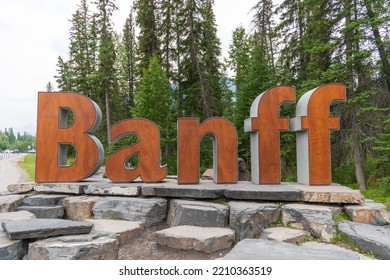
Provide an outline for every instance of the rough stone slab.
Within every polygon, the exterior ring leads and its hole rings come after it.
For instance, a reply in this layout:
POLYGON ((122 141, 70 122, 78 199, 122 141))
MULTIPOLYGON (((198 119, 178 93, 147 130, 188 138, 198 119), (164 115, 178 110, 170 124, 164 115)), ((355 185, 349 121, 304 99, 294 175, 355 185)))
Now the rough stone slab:
POLYGON ((357 260, 362 259, 362 255, 352 251, 328 248, 313 248, 302 246, 298 246, 293 244, 281 242, 262 239, 246 239, 241 241, 228 253, 221 259, 228 260, 357 260))
POLYGON ((34 195, 26 197, 23 201, 23 206, 53 206, 62 205, 63 200, 67 197, 69 196, 65 195, 49 195, 42 194, 38 195, 34 195))
POLYGON ((256 237, 266 228, 271 224, 277 222, 280 216, 280 208, 275 204, 269 203, 243 202, 233 201, 228 203, 230 210, 230 228, 234 230, 236 235, 236 239, 239 240, 256 237))
POLYGON ((26 182, 28 183, 23 183, 9 184, 7 188, 10 193, 26 193, 34 190, 35 184, 34 182, 26 182))
POLYGON ((0 224, 7 221, 22 220, 35 219, 36 217, 33 213, 26 211, 19 211, 15 212, 12 212, 0 213, 0 224))
POLYGON ((106 236, 102 236, 95 234, 86 234, 84 235, 74 235, 57 237, 53 237, 31 243, 29 245, 28 255, 25 258, 29 260, 116 260, 118 257, 118 240, 106 236))
POLYGON ((331 210, 336 208, 332 207, 308 204, 286 204, 281 208, 282 212, 282 219, 285 226, 290 226, 309 231, 312 235, 322 239, 329 242, 332 238, 336 236, 337 232, 336 225, 333 219, 333 213, 335 213, 331 210))
POLYGON ((85 190, 85 194, 98 195, 122 196, 128 196, 132 197, 135 196, 139 196, 142 183, 131 183, 121 184, 109 182, 105 182, 107 183, 90 184, 85 190))
POLYGON ((64 207, 60 206, 22 206, 18 207, 17 211, 27 211, 32 213, 39 219, 60 219, 64 217, 64 207))
POLYGON ((295 243, 304 241, 306 237, 310 236, 310 233, 304 230, 288 228, 284 227, 275 227, 271 228, 268 228, 263 231, 261 235, 261 238, 275 241, 291 243, 295 244, 295 243))
POLYGON ((234 231, 226 228, 220 228, 188 226, 178 226, 156 232, 157 244, 164 245, 173 248, 185 250, 195 250, 210 253, 231 247, 234 241, 234 231))
POLYGON ((167 213, 167 203, 166 199, 160 198, 153 198, 147 199, 141 198, 119 197, 108 197, 96 202, 93 208, 93 213, 96 219, 121 219, 131 221, 138 221, 144 223, 145 227, 149 227, 162 222, 165 218, 167 213))
POLYGON ((68 197, 63 200, 63 205, 65 209, 66 216, 71 220, 77 221, 81 221, 89 218, 93 215, 92 210, 95 203, 101 199, 101 197, 91 196, 71 196, 73 197, 68 197))
POLYGON ((21 240, 10 240, 3 231, 0 231, 0 260, 18 260, 23 258, 24 254, 23 245, 23 241, 21 240))
POLYGON ((123 221, 117 220, 107 220, 101 219, 103 220, 86 220, 94 224, 92 231, 118 240, 119 244, 120 245, 126 242, 138 237, 144 229, 144 225, 140 222, 123 221))
POLYGON ((305 248, 309 248, 325 250, 336 250, 348 253, 355 253, 358 257, 359 259, 364 260, 372 260, 372 258, 370 258, 360 253, 332 244, 328 243, 321 243, 313 241, 311 242, 306 242, 301 245, 301 247, 305 248))
POLYGON ((170 204, 170 209, 168 215, 168 220, 167 222, 170 227, 173 227, 183 225, 188 225, 208 227, 226 227, 228 222, 229 211, 228 207, 221 204, 200 201, 180 200, 172 200, 170 204))
POLYGON ((145 196, 171 197, 184 198, 210 199, 220 198, 224 196, 224 193, 227 187, 226 185, 215 184, 214 182, 205 180, 201 180, 199 185, 178 185, 177 180, 167 180, 163 182, 155 184, 144 184, 142 187, 142 195, 145 196))
POLYGON ((295 187, 298 190, 302 191, 302 201, 305 202, 326 203, 347 204, 360 204, 364 203, 364 197, 359 190, 353 190, 347 187, 338 185, 324 186, 311 186, 296 184, 295 187))
POLYGON ((340 232, 346 236, 361 249, 365 251, 373 253, 381 259, 390 260, 390 226, 377 226, 360 223, 353 222, 349 221, 344 221, 339 224, 338 228, 340 232))
POLYGON ((301 191, 297 189, 291 185, 287 183, 283 183, 279 185, 257 185, 250 182, 241 181, 234 185, 229 185, 225 192, 225 196, 232 199, 252 200, 273 201, 277 201, 281 202, 284 201, 288 201, 293 202, 301 200, 301 191))
POLYGON ((5 196, 0 196, 0 213, 11 212, 12 212, 16 211, 19 206, 21 205, 23 200, 25 196, 23 195, 7 195, 5 196))
POLYGON ((362 205, 345 205, 344 208, 352 221, 362 223, 376 225, 380 226, 385 225, 390 223, 390 215, 386 208, 383 204, 369 201, 367 201, 362 205))
POLYGON ((207 169, 202 175, 202 180, 213 180, 214 174, 214 169, 207 169))
POLYGON ((84 190, 88 185, 92 183, 93 182, 86 181, 85 182, 69 183, 40 183, 36 184, 35 188, 35 191, 42 193, 50 193, 75 194, 77 195, 84 194, 84 190))
POLYGON ((93 225, 89 222, 81 222, 65 220, 57 219, 33 219, 31 220, 22 220, 10 221, 2 223, 2 226, 6 233, 7 237, 12 240, 25 239, 32 239, 36 238, 39 239, 54 236, 90 233, 93 225))

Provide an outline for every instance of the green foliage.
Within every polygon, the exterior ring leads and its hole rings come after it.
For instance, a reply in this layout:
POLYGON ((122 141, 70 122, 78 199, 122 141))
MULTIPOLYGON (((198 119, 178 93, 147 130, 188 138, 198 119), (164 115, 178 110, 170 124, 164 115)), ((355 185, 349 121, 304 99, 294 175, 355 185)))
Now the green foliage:
POLYGON ((282 217, 279 217, 277 221, 275 223, 271 224, 270 228, 271 227, 283 227, 285 226, 283 222, 282 217))
POLYGON ((353 250, 359 253, 363 254, 368 257, 374 259, 378 258, 377 257, 373 252, 363 250, 356 245, 354 241, 347 236, 339 232, 338 232, 335 237, 332 238, 330 242, 333 244, 352 250, 353 250))
POLYGON ((308 242, 313 241, 317 240, 316 239, 314 236, 311 235, 307 236, 303 239, 308 242))
POLYGON ((243 158, 249 165, 250 159, 249 155, 250 153, 250 142, 249 133, 244 133, 244 120, 249 117, 250 108, 255 98, 266 90, 273 86, 274 78, 268 66, 269 62, 267 56, 263 47, 258 40, 251 41, 251 48, 249 62, 247 69, 243 75, 241 89, 237 93, 236 114, 234 122, 236 126, 238 134, 238 151, 239 157, 243 158))
POLYGON ((26 132, 22 134, 19 133, 15 136, 12 128, 8 129, 6 129, 3 133, 0 129, 0 150, 2 151, 8 149, 12 150, 17 149, 21 152, 26 153, 29 149, 33 147, 35 142, 35 137, 26 132))
POLYGON ((355 172, 353 164, 349 163, 350 164, 346 164, 335 167, 332 171, 332 181, 339 184, 343 185, 347 185, 356 182, 355 176, 355 172))
POLYGON ((366 199, 371 199, 377 202, 384 204, 390 212, 390 183, 387 179, 383 179, 383 181, 378 181, 380 182, 376 185, 370 185, 368 189, 366 190, 361 190, 362 193, 366 199))
POLYGON ((23 160, 18 162, 18 165, 27 173, 29 182, 30 181, 34 181, 35 179, 35 155, 26 155, 23 160))
POLYGON ((0 150, 4 150, 9 148, 10 147, 9 138, 7 134, 3 133, 1 133, 0 136, 0 150))
POLYGON ((160 130, 161 136, 161 147, 164 154, 165 162, 168 162, 170 167, 174 169, 169 172, 173 172, 176 165, 171 152, 174 148, 176 144, 176 131, 173 112, 172 113, 173 101, 172 90, 169 82, 157 56, 153 56, 150 60, 148 68, 144 70, 143 77, 139 84, 135 98, 136 102, 132 112, 134 117, 145 118, 150 120, 157 124, 160 130))
MULTIPOLYGON (((233 31, 227 64, 234 73, 232 77, 225 78, 213 7, 213 1, 205 0, 182 1, 178 0, 136 0, 120 36, 113 31, 111 19, 116 8, 113 0, 80 0, 80 4, 70 20, 71 26, 69 37, 69 59, 58 58, 56 79, 60 90, 80 92, 92 98, 102 109, 105 116, 104 125, 96 134, 107 149, 109 142, 110 124, 129 116, 144 117, 153 120, 160 127, 162 139, 162 154, 171 174, 176 172, 176 118, 183 116, 204 119, 213 116, 225 116, 235 124, 238 132, 239 154, 250 165, 249 133, 243 131, 244 120, 249 117, 250 106, 257 96, 271 87, 279 84, 296 86, 297 99, 307 91, 325 83, 339 82, 347 85, 348 101, 342 106, 331 107, 331 115, 341 115, 341 132, 332 133, 332 147, 333 181, 346 185, 360 183, 355 173, 362 165, 371 188, 388 186, 390 174, 389 149, 390 119, 386 110, 390 106, 389 77, 386 62, 390 54, 389 25, 389 2, 384 0, 375 1, 285 0, 275 6, 270 0, 257 1, 252 10, 254 16, 252 29, 249 33, 242 27, 238 27, 233 31)), ((296 181, 296 150, 294 133, 281 133, 282 179, 288 181, 296 181)), ((31 139, 25 141, 9 131, 0 135, 0 149, 17 147, 22 151, 28 141, 31 146, 31 139)), ((212 166, 212 151, 210 139, 206 138, 201 143, 201 172, 212 166)), ((281 117, 294 117, 296 105, 281 108, 281 117)), ((133 143, 131 139, 124 139, 109 148, 107 153, 133 143)))
POLYGON ((136 79, 136 60, 137 44, 135 30, 135 24, 133 16, 133 9, 131 9, 129 16, 126 20, 123 30, 123 34, 121 38, 118 49, 118 58, 120 62, 120 67, 119 72, 121 76, 120 82, 119 81, 123 98, 124 107, 129 111, 134 107, 134 99, 136 79))
POLYGON ((223 81, 221 73, 221 65, 219 58, 221 53, 220 46, 220 42, 217 36, 215 19, 212 7, 212 2, 205 0, 197 0, 193 1, 186 1, 181 10, 180 15, 182 19, 182 25, 180 29, 181 36, 178 42, 180 45, 180 61, 178 65, 180 72, 178 90, 178 116, 197 117, 202 121, 209 117, 222 115, 223 110, 221 102, 222 98, 222 89, 221 82, 223 81))
POLYGON ((346 220, 350 220, 348 214, 344 211, 339 212, 341 213, 333 213, 332 216, 333 219, 336 225, 337 225, 342 221, 346 220))
POLYGON ((374 149, 377 153, 375 160, 378 176, 382 178, 382 182, 388 182, 390 179, 390 114, 389 114, 384 124, 384 128, 383 133, 380 134, 375 142, 375 146, 374 149))
POLYGON ((156 17, 157 9, 157 2, 154 0, 136 0, 135 5, 137 14, 136 15, 136 23, 140 30, 138 37, 138 50, 139 68, 140 74, 148 67, 150 60, 153 56, 159 57, 159 51, 158 30, 158 26, 156 17))
POLYGON ((123 218, 119 217, 120 216, 113 215, 111 218, 111 220, 125 220, 123 218))

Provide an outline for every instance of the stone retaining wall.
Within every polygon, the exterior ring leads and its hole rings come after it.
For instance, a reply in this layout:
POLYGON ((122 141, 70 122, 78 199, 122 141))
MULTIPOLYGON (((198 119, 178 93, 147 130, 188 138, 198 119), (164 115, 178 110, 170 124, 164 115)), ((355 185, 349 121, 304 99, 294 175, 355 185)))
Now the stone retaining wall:
MULTIPOLYGON (((0 222, 4 231, 0 233, 0 259, 117 259, 119 245, 138 237, 144 228, 163 223, 169 224, 169 230, 156 233, 158 242, 162 245, 185 250, 197 250, 209 253, 231 247, 233 248, 226 258, 244 258, 267 259, 266 253, 256 255, 252 248, 247 248, 241 244, 254 244, 260 248, 272 246, 278 249, 268 257, 275 257, 276 252, 283 252, 274 243, 284 246, 285 242, 290 242, 286 249, 298 252, 309 259, 316 259, 314 251, 323 250, 330 252, 333 259, 360 259, 364 257, 355 252, 341 253, 332 247, 320 248, 311 246, 297 246, 313 239, 330 244, 342 233, 365 251, 370 252, 379 258, 390 259, 390 240, 389 213, 383 205, 370 201, 366 202, 360 192, 340 185, 321 187, 304 186, 294 183, 284 183, 280 185, 258 186, 246 181, 231 185, 216 185, 212 181, 204 180, 198 185, 178 185, 176 179, 168 179, 161 183, 147 184, 140 182, 124 184, 115 184, 99 177, 79 183, 34 184, 30 183, 10 185, 8 189, 13 195, 0 196, 0 222), (83 234, 79 231, 67 231, 62 221, 83 223, 83 234), (34 241, 29 237, 15 232, 15 227, 24 232, 45 232, 45 234, 36 236, 34 241), (365 225, 364 234, 356 237, 352 234, 359 225, 365 225), (339 223, 339 218, 348 214, 350 221, 339 223), (54 227, 51 234, 47 233, 48 226, 54 227), (374 240, 370 240, 370 235, 375 236, 374 240)), ((293 258, 294 253, 280 254, 278 259, 293 258)), ((318 253, 318 258, 325 259, 326 254, 318 253)))

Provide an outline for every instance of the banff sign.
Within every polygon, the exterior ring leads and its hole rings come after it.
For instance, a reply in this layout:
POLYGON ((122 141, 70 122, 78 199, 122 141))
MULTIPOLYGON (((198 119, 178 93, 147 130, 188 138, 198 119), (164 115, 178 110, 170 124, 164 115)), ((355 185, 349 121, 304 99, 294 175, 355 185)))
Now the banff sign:
MULTIPOLYGON (((313 185, 330 185, 331 179, 330 130, 339 130, 339 117, 330 116, 330 105, 346 99, 345 86, 338 84, 327 84, 314 89, 304 94, 297 104, 295 118, 290 119, 280 117, 280 107, 286 104, 295 103, 295 88, 286 86, 276 86, 259 95, 253 102, 250 111, 250 117, 245 120, 245 131, 250 133, 251 153, 251 175, 253 184, 281 184, 280 167, 280 131, 296 131, 298 183, 313 185)), ((102 118, 101 110, 96 103, 84 95, 62 92, 40 92, 38 96, 38 119, 36 169, 36 183, 57 182, 77 182, 94 174, 102 165, 104 158, 104 150, 102 144, 93 134, 100 125, 102 118), (78 151, 76 160, 71 166, 67 165, 67 148, 71 144, 78 151), (68 125, 69 112, 73 112, 74 120, 72 125, 68 125)), ((214 117, 200 123, 198 118, 179 118, 177 122, 178 152, 178 184, 199 184, 199 143, 206 134, 212 135, 213 141, 213 155, 214 181, 218 184, 237 184, 237 131, 231 122, 224 118, 214 117)), ((111 181, 121 183, 134 181, 138 176, 145 183, 161 182, 167 175, 167 166, 162 166, 160 158, 160 133, 156 124, 147 119, 133 118, 118 122, 111 127, 111 139, 112 144, 133 133, 138 136, 138 142, 114 152, 106 161, 106 175, 111 181), (140 162, 134 169, 127 166, 128 159, 138 153, 140 162)))

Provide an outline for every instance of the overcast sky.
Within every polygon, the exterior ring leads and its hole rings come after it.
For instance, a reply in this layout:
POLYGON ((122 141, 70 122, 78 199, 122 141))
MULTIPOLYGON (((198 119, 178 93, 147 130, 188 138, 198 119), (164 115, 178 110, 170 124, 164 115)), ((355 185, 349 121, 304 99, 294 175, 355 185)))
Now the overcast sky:
MULTIPOLYGON (((59 55, 67 59, 69 30, 70 26, 69 20, 76 9, 80 0, 14 0, 10 1, 3 1, 0 13, 0 112, 0 129, 12 127, 16 129, 27 129, 31 133, 31 127, 36 127, 37 97, 37 91, 45 91, 46 84, 51 81, 57 91, 57 86, 53 77, 56 73, 56 62, 59 55)), ((257 0, 216 0, 214 9, 218 28, 218 35, 221 40, 223 52, 226 56, 230 42, 232 30, 241 24, 248 30, 252 16, 249 12, 257 0)), ((129 12, 132 0, 116 0, 115 2, 119 10, 115 12, 113 20, 117 31, 121 31, 129 12)))

